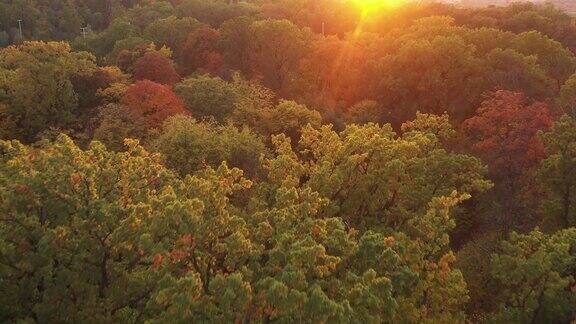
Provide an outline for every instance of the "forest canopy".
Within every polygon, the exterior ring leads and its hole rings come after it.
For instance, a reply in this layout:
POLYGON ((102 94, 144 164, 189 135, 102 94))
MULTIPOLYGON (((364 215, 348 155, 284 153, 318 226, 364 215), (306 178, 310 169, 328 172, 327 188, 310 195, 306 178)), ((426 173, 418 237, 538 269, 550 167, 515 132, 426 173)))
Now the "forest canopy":
POLYGON ((7 0, 0 2, 0 322, 45 323, 107 322, 129 323, 204 322, 229 323, 572 323, 576 321, 576 22, 569 2, 542 3, 520 2, 492 5, 471 1, 454 4, 432 2, 349 0, 7 0))

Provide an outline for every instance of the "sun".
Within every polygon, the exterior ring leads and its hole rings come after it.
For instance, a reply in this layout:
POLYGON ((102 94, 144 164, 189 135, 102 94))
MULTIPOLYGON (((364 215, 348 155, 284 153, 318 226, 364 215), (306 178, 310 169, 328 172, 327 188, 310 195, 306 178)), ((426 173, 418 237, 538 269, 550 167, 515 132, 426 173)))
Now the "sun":
POLYGON ((386 9, 392 9, 400 6, 406 3, 406 0, 353 0, 354 3, 361 8, 364 14, 375 11, 386 9))

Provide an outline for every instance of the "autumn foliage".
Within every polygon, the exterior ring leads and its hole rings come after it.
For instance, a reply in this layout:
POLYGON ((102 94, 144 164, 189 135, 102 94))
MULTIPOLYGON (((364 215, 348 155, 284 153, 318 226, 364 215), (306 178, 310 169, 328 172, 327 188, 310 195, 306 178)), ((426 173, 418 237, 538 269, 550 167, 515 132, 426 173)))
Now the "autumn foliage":
POLYGON ((134 117, 143 118, 150 127, 158 127, 167 117, 179 114, 188 114, 184 104, 180 98, 176 96, 170 87, 147 80, 142 80, 135 83, 127 90, 122 99, 122 102, 134 117))
POLYGON ((369 57, 369 52, 356 41, 341 40, 336 37, 329 37, 321 41, 318 41, 308 55, 304 57, 300 64, 300 68, 303 78, 307 81, 302 83, 313 87, 302 89, 307 95, 316 94, 316 98, 311 98, 314 102, 334 107, 341 105, 348 107, 360 101, 368 96, 368 89, 365 85, 368 80, 366 79, 369 57), (322 61, 322 65, 317 63, 322 61))
POLYGON ((182 49, 180 55, 181 67, 184 73, 185 74, 189 74, 198 69, 203 72, 207 72, 217 74, 221 68, 223 63, 222 55, 219 53, 217 47, 220 36, 219 31, 208 27, 204 27, 190 33, 182 46, 182 49))
POLYGON ((538 136, 538 132, 547 130, 553 125, 554 116, 550 108, 547 104, 539 102, 530 103, 528 99, 522 94, 508 91, 498 91, 484 101, 478 109, 477 115, 465 121, 462 127, 471 140, 472 150, 484 159, 489 164, 491 173, 495 177, 513 178, 517 179, 539 163, 545 156, 544 146, 538 136))
POLYGON ((576 323, 576 17, 564 11, 573 0, 541 0, 480 8, 467 5, 512 2, 501 0, 0 0, 0 323, 422 323, 426 324, 463 323, 576 323))
POLYGON ((134 67, 134 78, 137 80, 144 80, 144 79, 167 85, 172 85, 178 82, 180 78, 174 67, 172 60, 169 58, 156 51, 150 51, 136 61, 134 67))

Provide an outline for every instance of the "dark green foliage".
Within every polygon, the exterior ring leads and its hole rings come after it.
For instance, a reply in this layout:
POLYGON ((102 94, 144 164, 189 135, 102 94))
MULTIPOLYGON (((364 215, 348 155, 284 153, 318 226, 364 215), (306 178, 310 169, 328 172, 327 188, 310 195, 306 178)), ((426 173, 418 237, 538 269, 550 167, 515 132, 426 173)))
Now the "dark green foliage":
POLYGON ((229 166, 242 169, 247 175, 254 177, 261 172, 260 159, 266 152, 263 140, 246 127, 240 129, 230 125, 221 126, 211 122, 197 122, 192 117, 176 116, 165 121, 158 137, 152 141, 151 146, 154 150, 163 154, 166 159, 166 165, 184 175, 193 173, 202 169, 206 166, 218 167, 225 160, 229 166))
POLYGON ((26 141, 32 141, 37 139, 36 135, 42 131, 50 128, 63 129, 71 129, 78 126, 79 109, 79 100, 71 79, 75 77, 88 77, 96 72, 96 65, 91 54, 84 52, 72 52, 68 44, 52 42, 48 43, 38 42, 31 42, 19 47, 10 47, 0 52, 0 75, 2 75, 0 87, 3 95, 0 99, 0 105, 4 107, 0 113, 0 131, 2 138, 17 138, 26 141))
POLYGON ((175 86, 175 91, 183 100, 190 112, 197 118, 212 117, 221 122, 231 115, 237 98, 238 94, 233 85, 217 77, 211 77, 207 75, 196 77, 192 77, 184 80, 175 86))
POLYGON ((503 242, 501 254, 494 256, 493 265, 493 274, 503 289, 501 293, 503 299, 500 304, 499 312, 494 317, 495 322, 539 323, 560 322, 568 322, 576 316, 576 302, 574 270, 576 265, 576 258, 574 254, 576 246, 576 228, 570 228, 551 235, 543 234, 537 230, 525 235, 513 233, 509 241, 503 242))

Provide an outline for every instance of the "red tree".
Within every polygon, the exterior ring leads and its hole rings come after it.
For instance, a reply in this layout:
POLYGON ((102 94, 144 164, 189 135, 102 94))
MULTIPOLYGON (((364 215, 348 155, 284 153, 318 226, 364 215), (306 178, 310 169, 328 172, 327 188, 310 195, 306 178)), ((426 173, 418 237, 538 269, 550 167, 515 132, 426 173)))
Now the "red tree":
POLYGON ((523 94, 507 91, 497 91, 489 98, 482 102, 476 116, 464 121, 463 128, 471 141, 471 149, 488 164, 490 176, 495 182, 494 198, 502 207, 503 214, 496 214, 503 218, 494 218, 493 221, 501 222, 505 229, 509 230, 516 226, 528 228, 534 226, 538 221, 537 215, 533 213, 537 208, 540 195, 539 185, 534 179, 534 172, 541 161, 545 156, 545 149, 538 135, 539 131, 549 129, 553 124, 553 115, 547 105, 541 102, 529 103, 523 94))
POLYGON ((144 119, 149 127, 158 127, 167 117, 178 114, 188 114, 184 104, 180 98, 176 96, 170 87, 147 80, 143 80, 137 82, 128 88, 122 100, 122 102, 128 109, 134 117, 144 119))
POLYGON ((523 94, 507 91, 497 91, 489 98, 483 101, 475 116, 465 121, 463 125, 464 130, 472 141, 472 150, 487 162, 493 177, 519 179, 529 171, 532 167, 536 166, 545 155, 545 150, 538 136, 538 131, 549 129, 553 124, 554 119, 549 107, 545 103, 537 102, 529 104, 523 94))
POLYGON ((204 27, 190 33, 182 47, 180 55, 180 65, 184 74, 190 74, 197 70, 214 74, 221 72, 223 61, 222 55, 218 51, 217 45, 220 38, 219 31, 212 28, 204 27))
POLYGON ((134 68, 134 78, 137 80, 142 80, 147 79, 158 83, 170 85, 177 83, 180 79, 180 77, 174 68, 172 60, 156 51, 150 51, 136 61, 134 68))

